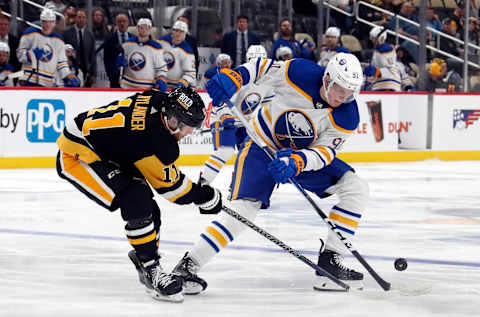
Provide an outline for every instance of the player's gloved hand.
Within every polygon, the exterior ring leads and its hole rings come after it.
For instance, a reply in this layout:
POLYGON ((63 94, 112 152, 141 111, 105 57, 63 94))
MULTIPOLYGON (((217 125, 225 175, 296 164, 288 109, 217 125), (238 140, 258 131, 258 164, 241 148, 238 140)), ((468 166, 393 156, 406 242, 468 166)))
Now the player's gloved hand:
POLYGON ((288 148, 277 152, 277 158, 270 162, 268 166, 268 170, 274 179, 276 183, 287 183, 289 178, 299 175, 303 171, 305 164, 306 158, 303 153, 294 151, 290 148, 288 148))
POLYGON ((206 89, 212 99, 212 105, 217 106, 221 103, 225 101, 230 99, 233 95, 242 85, 242 78, 240 74, 232 69, 221 69, 219 73, 212 77, 212 79, 208 81, 206 85, 206 89))
POLYGON ((128 62, 124 55, 118 55, 116 61, 117 66, 120 67, 126 67, 128 64, 128 62))
POLYGON ((167 92, 168 88, 167 84, 162 79, 158 79, 155 83, 154 88, 155 88, 161 91, 162 92, 167 92))
POLYGON ((179 82, 175 85, 178 87, 185 87, 185 84, 183 82, 179 82))
POLYGON ((201 201, 195 202, 198 207, 201 214, 216 214, 220 212, 222 207, 222 199, 220 191, 208 185, 198 185, 200 193, 201 201))
POLYGON ((372 65, 369 65, 365 67, 364 72, 366 77, 375 77, 377 72, 377 67, 376 67, 372 65))
POLYGON ((74 75, 73 74, 69 74, 63 79, 65 87, 80 87, 80 83, 78 78, 74 75))
POLYGON ((43 49, 39 48, 35 48, 32 50, 36 58, 36 59, 40 59, 45 55, 45 51, 43 49))
POLYGON ((232 147, 236 145, 236 140, 237 142, 236 135, 237 128, 235 125, 235 119, 230 115, 223 115, 220 122, 219 140, 220 146, 228 146, 232 147))

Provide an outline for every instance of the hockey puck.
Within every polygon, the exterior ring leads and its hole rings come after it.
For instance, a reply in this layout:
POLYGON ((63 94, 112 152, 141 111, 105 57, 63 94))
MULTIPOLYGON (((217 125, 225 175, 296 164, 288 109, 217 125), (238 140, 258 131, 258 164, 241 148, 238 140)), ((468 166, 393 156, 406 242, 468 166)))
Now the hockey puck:
POLYGON ((399 271, 403 271, 407 269, 408 264, 405 258, 399 258, 395 260, 394 265, 396 270, 399 271))

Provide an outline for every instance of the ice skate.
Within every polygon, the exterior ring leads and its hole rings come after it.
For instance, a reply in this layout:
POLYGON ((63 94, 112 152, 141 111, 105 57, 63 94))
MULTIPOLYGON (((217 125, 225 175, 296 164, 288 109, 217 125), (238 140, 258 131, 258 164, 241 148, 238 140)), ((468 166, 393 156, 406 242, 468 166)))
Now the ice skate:
MULTIPOLYGON (((324 244, 321 239, 322 245, 319 252, 318 265, 337 278, 347 284, 353 289, 362 290, 363 288, 363 274, 347 267, 343 263, 343 256, 335 251, 324 249, 324 244)), ((318 272, 316 272, 313 288, 319 291, 343 291, 345 290, 333 282, 327 277, 318 272)))
POLYGON ((179 275, 183 278, 184 283, 183 286, 183 290, 184 294, 189 295, 196 295, 203 291, 207 288, 207 282, 201 278, 196 275, 200 267, 188 254, 188 251, 175 267, 172 273, 179 275))
POLYGON ((182 288, 183 280, 181 276, 166 273, 163 269, 158 259, 154 260, 147 264, 143 264, 138 258, 134 250, 132 250, 127 254, 136 267, 139 277, 139 281, 145 286, 147 293, 157 300, 177 302, 181 302, 184 300, 182 292, 182 288))

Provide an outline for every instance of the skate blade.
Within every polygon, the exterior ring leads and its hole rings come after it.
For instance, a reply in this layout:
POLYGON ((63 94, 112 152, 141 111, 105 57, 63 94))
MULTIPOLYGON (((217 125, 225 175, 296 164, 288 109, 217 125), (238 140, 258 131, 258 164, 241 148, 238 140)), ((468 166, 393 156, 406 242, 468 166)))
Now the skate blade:
MULTIPOLYGON (((341 287, 332 281, 328 278, 323 276, 316 276, 316 278, 314 281, 313 285, 313 289, 318 291, 335 292, 346 292, 347 290, 341 287)), ((354 280, 350 281, 342 281, 349 285, 351 290, 359 290, 359 291, 363 290, 363 281, 361 280, 354 280)))
POLYGON ((148 294, 154 299, 160 301, 166 301, 171 302, 180 303, 184 301, 184 297, 182 293, 180 293, 169 295, 164 295, 154 290, 148 289, 146 289, 147 294, 148 294))
POLYGON ((199 284, 194 282, 186 281, 183 285, 183 294, 188 295, 196 295, 200 294, 203 290, 203 287, 199 284))

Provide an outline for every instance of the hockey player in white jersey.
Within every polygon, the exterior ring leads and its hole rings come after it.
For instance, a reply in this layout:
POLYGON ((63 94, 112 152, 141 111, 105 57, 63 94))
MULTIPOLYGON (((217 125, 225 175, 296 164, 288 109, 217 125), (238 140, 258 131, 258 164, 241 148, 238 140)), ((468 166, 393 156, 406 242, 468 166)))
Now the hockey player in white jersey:
MULTIPOLYGON (((200 175, 200 183, 210 184, 215 178, 225 164, 235 153, 235 148, 239 148, 247 135, 245 127, 241 127, 232 115, 226 106, 212 103, 211 129, 214 152, 205 163, 204 167, 200 175)), ((264 85, 258 85, 255 81, 251 81, 248 85, 243 86, 232 98, 233 104, 248 118, 252 115, 253 111, 263 102, 269 101, 272 97, 269 87, 264 85)), ((251 45, 248 49, 246 55, 247 62, 254 60, 254 62, 261 61, 257 58, 263 58, 266 64, 267 54, 265 48, 260 45, 251 45)), ((219 71, 223 69, 230 69, 222 67, 219 71)))
POLYGON ((10 50, 9 45, 3 42, 0 42, 0 86, 5 86, 9 87, 14 86, 13 79, 10 78, 11 75, 14 69, 12 65, 8 63, 9 58, 10 54, 10 50))
POLYGON ((371 64, 365 67, 366 80, 369 82, 367 86, 372 86, 369 90, 378 91, 396 91, 409 90, 413 89, 413 85, 409 77, 406 73, 403 65, 399 65, 394 47, 390 44, 386 42, 387 35, 385 27, 376 26, 371 29, 369 36, 374 45, 375 49, 372 56, 371 64))
MULTIPOLYGON (((286 183, 292 176, 306 190, 314 193, 321 198, 336 194, 339 202, 330 209, 329 218, 348 240, 353 238, 368 200, 368 184, 356 175, 352 167, 336 157, 336 153, 358 126, 359 114, 355 99, 363 82, 362 69, 357 58, 353 54, 339 53, 332 58, 325 68, 305 59, 295 59, 285 62, 277 62, 267 59, 260 59, 240 66, 232 70, 224 70, 212 78, 207 85, 207 90, 215 103, 231 98, 242 87, 255 81, 259 84, 273 87, 275 95, 271 101, 264 103, 255 110, 250 121, 256 134, 268 147, 277 152, 273 162, 263 149, 249 138, 242 144, 235 165, 231 187, 231 208, 253 222, 262 203, 267 203, 277 183, 286 183)), ((230 242, 239 236, 246 226, 229 215, 223 214, 209 225, 192 248, 175 267, 174 272, 183 276, 185 281, 185 293, 196 287, 196 292, 201 291, 201 285, 195 282, 197 272, 230 242)), ((344 245, 333 232, 329 232, 319 251, 318 265, 353 288, 362 289, 363 274, 347 267, 343 262, 344 245)), ((338 286, 322 275, 315 275, 314 288, 318 290, 339 290, 338 286)))
POLYGON ((122 45, 124 53, 117 57, 117 63, 123 70, 123 74, 120 81, 121 88, 135 88, 143 89, 156 88, 163 92, 167 91, 166 79, 167 71, 166 63, 163 57, 163 51, 161 45, 150 37, 152 24, 151 20, 147 18, 141 18, 137 23, 138 37, 134 36, 130 38, 122 45))
POLYGON ((179 86, 191 86, 195 83, 196 77, 194 52, 190 45, 185 41, 185 37, 188 32, 188 25, 182 21, 176 21, 172 27, 172 33, 159 38, 159 40, 164 50, 164 58, 168 68, 167 79, 168 87, 173 88, 179 86))
POLYGON ((55 86, 55 73, 58 72, 66 87, 79 87, 79 82, 75 75, 69 69, 65 52, 63 37, 53 31, 56 19, 54 11, 48 9, 44 9, 40 16, 42 28, 29 27, 23 34, 20 40, 19 46, 16 53, 19 61, 23 64, 22 69, 25 75, 19 79, 23 85, 30 86, 41 86, 50 87, 55 86))
POLYGON ((349 53, 348 49, 340 45, 339 41, 341 33, 339 28, 335 27, 329 27, 325 33, 325 46, 321 48, 320 57, 318 64, 321 66, 326 66, 331 58, 335 55, 340 52, 349 53))

